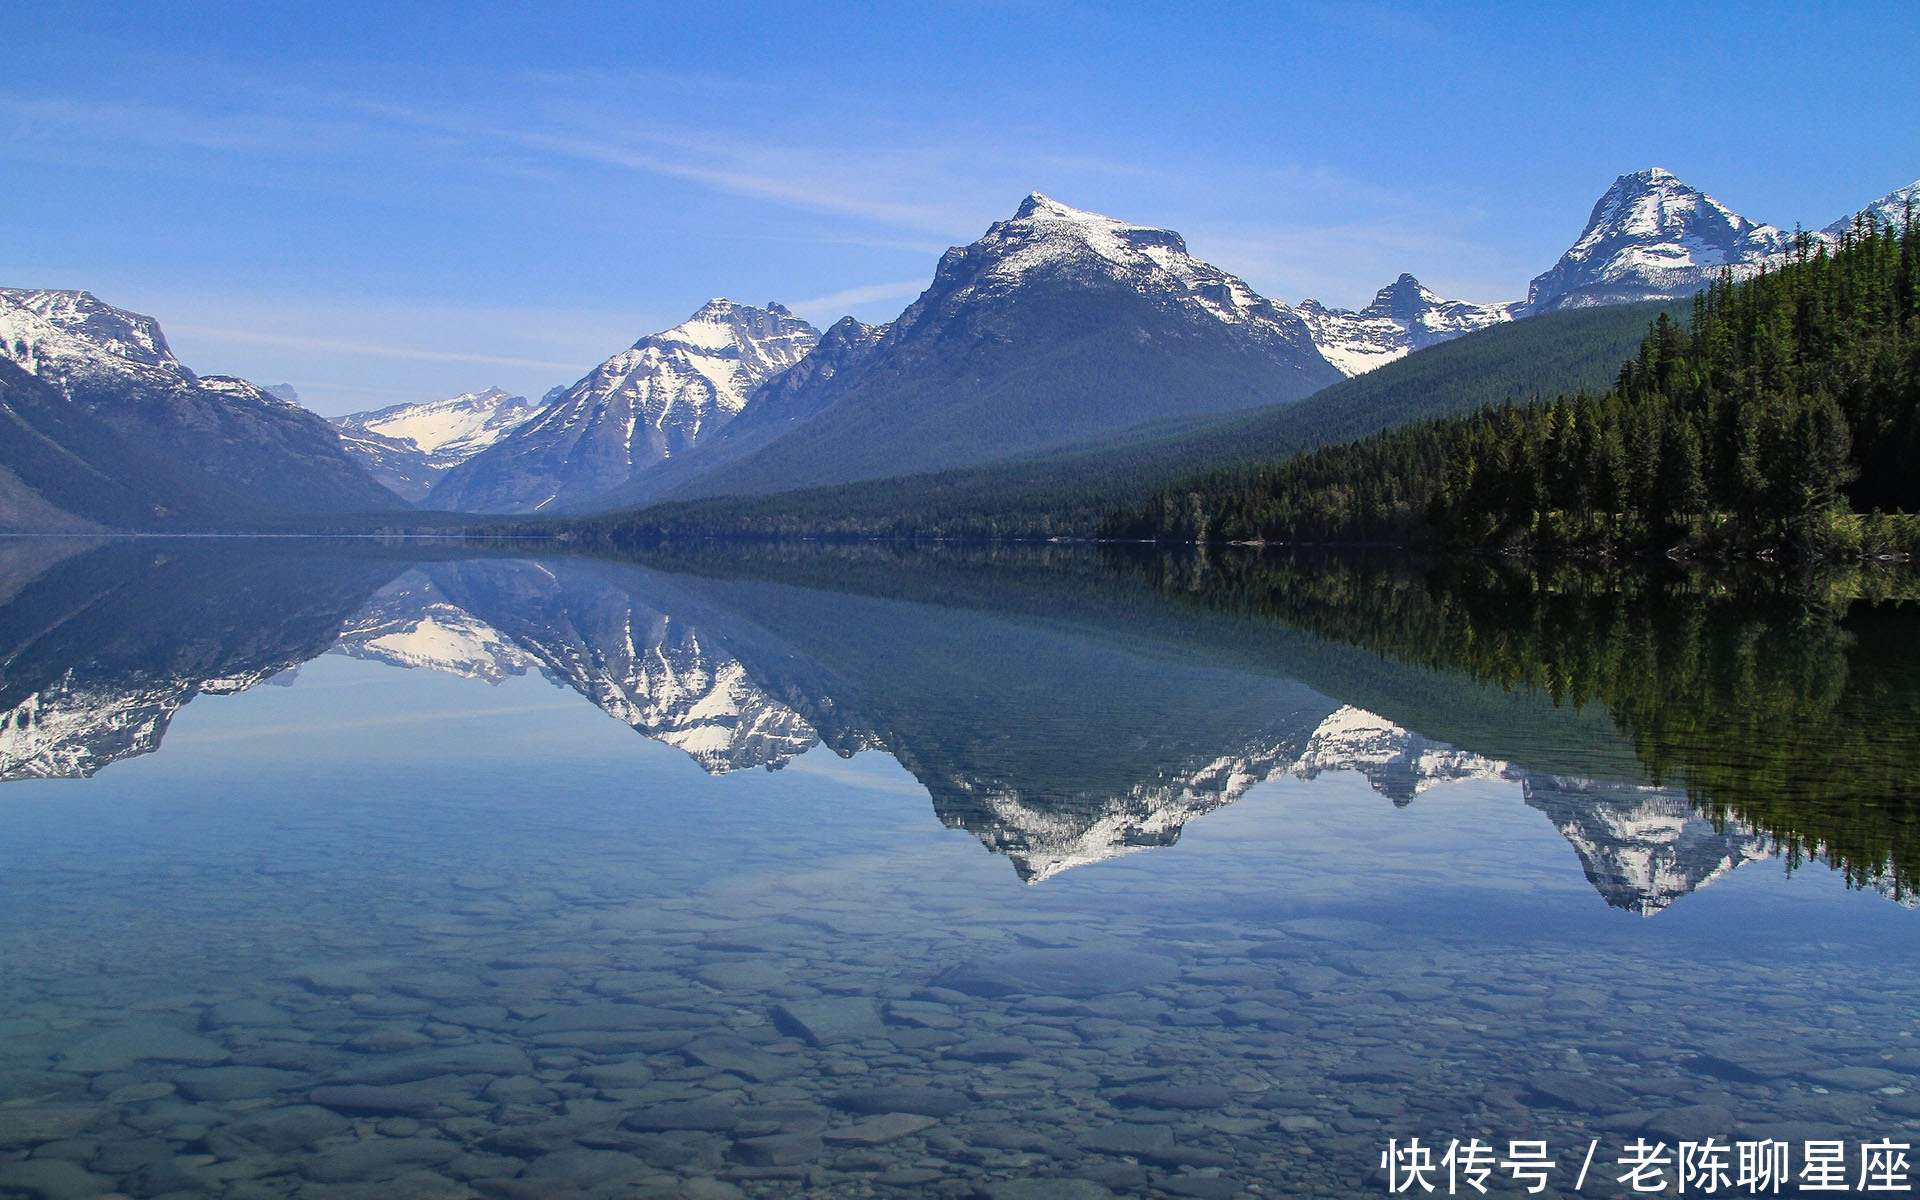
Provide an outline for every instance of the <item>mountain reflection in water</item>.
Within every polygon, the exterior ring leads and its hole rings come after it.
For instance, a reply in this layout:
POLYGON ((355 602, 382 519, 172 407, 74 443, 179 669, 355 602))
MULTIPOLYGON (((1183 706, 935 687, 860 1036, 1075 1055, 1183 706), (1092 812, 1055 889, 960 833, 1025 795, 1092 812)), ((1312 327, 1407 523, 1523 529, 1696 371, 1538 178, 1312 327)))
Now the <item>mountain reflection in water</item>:
POLYGON ((1029 882, 1177 840, 1183 827, 1270 779, 1352 770, 1401 807, 1454 780, 1503 781, 1558 828, 1606 904, 1650 916, 1736 867, 1775 855, 1828 861, 1856 884, 1912 906, 1906 783, 1914 777, 1913 613, 1855 581, 1822 580, 1817 598, 1768 588, 1428 570, 1343 560, 1101 561, 1089 553, 901 554, 867 550, 700 552, 625 561, 587 557, 472 557, 472 550, 303 542, 124 542, 88 545, 8 542, 0 556, 0 780, 88 777, 113 762, 158 750, 172 716, 195 697, 290 680, 292 668, 326 652, 497 683, 535 671, 717 775, 749 767, 780 768, 806 753, 884 751, 919 780, 942 823, 971 833, 1029 882))

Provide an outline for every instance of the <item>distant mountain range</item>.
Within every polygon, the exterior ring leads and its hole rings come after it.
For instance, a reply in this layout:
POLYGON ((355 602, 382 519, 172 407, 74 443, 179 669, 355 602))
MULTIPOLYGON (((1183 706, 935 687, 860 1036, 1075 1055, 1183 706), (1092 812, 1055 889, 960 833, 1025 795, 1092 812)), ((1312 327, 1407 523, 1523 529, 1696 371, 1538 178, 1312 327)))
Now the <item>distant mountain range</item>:
MULTIPOLYGON (((249 527, 304 514, 394 513, 410 506, 492 513, 585 512, 685 497, 779 492, 993 463, 1180 417, 1279 406, 1442 341, 1544 312, 1686 296, 1725 271, 1748 274, 1796 252, 1796 236, 1750 221, 1658 168, 1620 176, 1595 206, 1579 238, 1518 302, 1486 304, 1444 299, 1404 274, 1358 312, 1268 300, 1234 275, 1192 257, 1178 234, 1069 207, 1036 192, 972 244, 945 253, 928 288, 897 319, 877 327, 845 319, 823 333, 775 303, 761 309, 716 298, 675 328, 645 336, 574 383, 533 401, 494 389, 323 421, 276 389, 189 371, 173 357, 156 322, 75 291, 0 290, 0 476, 0 529, 249 527)), ((1920 192, 1918 182, 1865 206, 1878 221, 1902 221, 1920 192)), ((1804 235, 1808 245, 1835 242, 1855 216, 1804 235)))
MULTIPOLYGON (((1444 299, 1405 273, 1360 311, 1334 309, 1308 299, 1294 308, 1260 296, 1241 279, 1190 256, 1179 234, 1078 210, 1036 193, 977 241, 943 256, 931 285, 898 319, 877 327, 842 321, 791 369, 760 376, 735 407, 709 407, 672 448, 635 457, 582 448, 582 431, 624 431, 630 420, 613 391, 591 385, 596 376, 626 377, 628 351, 570 389, 569 407, 521 428, 450 478, 430 501, 437 506, 545 513, 635 507, 662 498, 765 494, 990 463, 1181 415, 1275 406, 1463 334, 1549 311, 1686 296, 1728 270, 1744 275, 1793 253, 1793 236, 1743 218, 1658 168, 1619 177, 1595 207, 1579 238, 1555 266, 1532 281, 1526 301, 1486 304, 1444 299)), ((672 374, 711 395, 729 394, 729 378, 701 376, 699 363, 680 363, 672 374)), ((1878 220, 1902 219, 1917 184, 1868 205, 1878 220)), ((1835 241, 1852 217, 1808 236, 1813 244, 1835 241)), ((754 358, 755 336, 739 331, 729 344, 754 358)), ((654 336, 668 345, 683 340, 682 326, 654 336)))

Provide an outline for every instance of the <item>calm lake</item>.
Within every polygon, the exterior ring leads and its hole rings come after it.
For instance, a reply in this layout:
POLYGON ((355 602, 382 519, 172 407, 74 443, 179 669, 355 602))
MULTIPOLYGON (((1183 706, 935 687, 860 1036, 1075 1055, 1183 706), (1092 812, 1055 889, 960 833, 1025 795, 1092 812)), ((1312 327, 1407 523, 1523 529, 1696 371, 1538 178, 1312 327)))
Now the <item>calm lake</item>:
POLYGON ((1920 587, 1894 572, 1587 575, 1570 569, 1245 555, 1207 561, 1063 549, 685 548, 613 559, 524 548, 184 539, 78 543, 0 540, 0 1196, 465 1197, 1243 1197, 1465 1194, 1619 1195, 1710 1183, 1719 1145, 1730 1195, 1831 1181, 1866 1191, 1876 1146, 1920 1131, 1920 920, 1912 890, 1920 848, 1920 587))

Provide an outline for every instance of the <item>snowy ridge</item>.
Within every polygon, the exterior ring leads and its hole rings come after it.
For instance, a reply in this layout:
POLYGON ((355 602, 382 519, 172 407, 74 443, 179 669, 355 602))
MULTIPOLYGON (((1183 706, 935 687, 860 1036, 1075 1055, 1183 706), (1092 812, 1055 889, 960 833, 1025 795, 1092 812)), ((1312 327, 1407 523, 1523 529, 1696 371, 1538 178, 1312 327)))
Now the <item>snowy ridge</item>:
POLYGON ((512 395, 494 385, 482 390, 431 402, 402 405, 335 418, 344 431, 366 432, 404 444, 424 454, 435 468, 444 468, 466 460, 495 443, 538 413, 543 406, 523 396, 512 395))
POLYGON ((349 656, 383 662, 408 669, 424 668, 498 685, 510 676, 522 675, 538 662, 484 622, 451 605, 439 603, 429 605, 416 620, 393 627, 383 627, 344 637, 339 650, 349 656))
POLYGON ((490 386, 485 390, 421 404, 405 404, 336 418, 335 423, 343 448, 379 481, 410 501, 423 500, 443 474, 511 435, 540 412, 544 405, 490 386))
MULTIPOLYGON (((141 498, 137 510, 162 520, 199 510, 227 515, 250 507, 278 511, 381 511, 397 507, 395 496, 375 482, 343 449, 334 426, 298 404, 241 379, 222 375, 197 376, 174 357, 156 320, 114 307, 83 291, 0 289, 0 354, 48 384, 125 443, 106 451, 122 464, 128 454, 147 456, 157 470, 114 468, 119 482, 141 498)), ((97 435, 80 433, 76 444, 58 447, 67 455, 60 469, 81 470, 103 447, 97 435)))
POLYGON ((452 471, 433 497, 435 503, 491 511, 538 511, 565 497, 583 500, 624 484, 636 471, 690 449, 739 414, 755 386, 797 364, 819 342, 819 331, 776 303, 762 309, 715 298, 678 326, 644 338, 611 358, 452 471))
POLYGON ((1878 199, 1856 213, 1839 219, 1826 226, 1820 233, 1829 240, 1837 241, 1851 231, 1858 217, 1870 215, 1878 226, 1904 228, 1910 213, 1920 213, 1920 179, 1878 199))
POLYGON ((1444 300, 1420 283, 1412 274, 1403 273, 1395 282, 1379 290, 1373 302, 1358 312, 1328 308, 1314 300, 1303 301, 1295 310, 1308 327, 1321 353, 1332 365, 1348 376, 1358 375, 1431 345, 1513 319, 1517 305, 1477 304, 1460 300, 1444 300))
POLYGON ((1140 783, 1121 796, 1088 798, 1078 804, 1038 803, 1010 785, 957 778, 947 781, 951 789, 991 816, 988 823, 965 825, 988 848, 1007 857, 1024 883, 1039 883, 1069 870, 1175 842, 1186 823, 1237 800, 1252 787, 1279 772, 1275 765, 1290 757, 1282 747, 1270 746, 1215 759, 1192 771, 1166 779, 1140 783))
POLYGON ((565 638, 531 648, 550 676, 579 692, 609 715, 648 737, 683 751, 711 775, 749 767, 778 768, 818 743, 818 734, 802 716, 758 687, 743 662, 706 643, 697 631, 669 617, 635 608, 624 614, 616 637, 598 636, 592 644, 565 638))
POLYGON ((334 650, 346 656, 384 663, 405 669, 426 669, 494 684, 539 668, 540 661, 487 622, 447 600, 424 572, 414 567, 385 585, 344 625, 334 650))
POLYGON ((87 778, 113 762, 156 750, 173 715, 196 694, 191 687, 156 687, 122 690, 97 690, 80 685, 70 673, 59 685, 34 693, 0 716, 0 782, 32 778, 87 778))
POLYGON ((1035 191, 1021 203, 1013 218, 995 223, 978 242, 949 250, 938 267, 935 286, 894 323, 899 331, 914 326, 931 297, 941 290, 942 275, 958 288, 942 298, 946 304, 983 302, 1016 290, 1035 277, 1083 284, 1097 279, 1124 283, 1166 308, 1234 327, 1273 350, 1294 354, 1312 350, 1312 337, 1296 312, 1261 296, 1241 279, 1189 255, 1183 239, 1173 231, 1134 224, 1071 207, 1035 191))
POLYGON ((1554 267, 1531 282, 1526 306, 1529 313, 1647 299, 1683 297, 1706 286, 1728 269, 1738 277, 1757 272, 1763 264, 1784 259, 1792 239, 1775 226, 1755 224, 1658 167, 1620 176, 1596 204, 1581 235, 1554 267))
POLYGON ((277 666, 255 672, 201 681, 188 679, 148 681, 129 686, 104 686, 86 683, 71 671, 53 685, 34 692, 0 716, 0 780, 88 778, 111 763, 157 751, 173 716, 199 694, 224 695, 240 692, 280 672, 277 666))
POLYGON ((1343 706, 1320 723, 1290 770, 1301 780, 1311 780, 1326 770, 1352 770, 1365 776, 1376 792, 1402 806, 1438 784, 1470 780, 1509 780, 1516 776, 1509 764, 1430 740, 1374 714, 1352 706, 1343 706))
POLYGON ((47 289, 0 289, 0 353, 27 371, 60 386, 72 378, 126 375, 167 382, 192 381, 195 377, 173 355, 155 319, 108 305, 86 291, 47 289))
MULTIPOLYGON (((744 663, 709 643, 692 627, 614 596, 611 608, 571 614, 508 633, 448 599, 426 573, 415 568, 386 586, 346 625, 336 649, 343 654, 404 668, 432 670, 496 684, 531 670, 582 695, 608 715, 648 737, 681 750, 712 775, 754 766, 779 767, 818 743, 818 735, 804 718, 756 685, 744 663)), ((531 587, 537 595, 553 577, 522 564, 500 564, 468 581, 484 586, 531 587)))
POLYGON ((243 406, 258 405, 281 410, 285 412, 311 415, 302 405, 285 399, 249 381, 234 376, 218 375, 198 376, 197 383, 202 391, 214 393, 229 401, 243 406))
POLYGON ((739 413, 754 385, 798 362, 818 342, 819 332, 777 303, 761 310, 715 298, 679 326, 641 339, 630 349, 612 357, 561 396, 539 419, 539 428, 550 429, 591 419, 617 423, 629 451, 641 429, 658 434, 662 457, 739 413))

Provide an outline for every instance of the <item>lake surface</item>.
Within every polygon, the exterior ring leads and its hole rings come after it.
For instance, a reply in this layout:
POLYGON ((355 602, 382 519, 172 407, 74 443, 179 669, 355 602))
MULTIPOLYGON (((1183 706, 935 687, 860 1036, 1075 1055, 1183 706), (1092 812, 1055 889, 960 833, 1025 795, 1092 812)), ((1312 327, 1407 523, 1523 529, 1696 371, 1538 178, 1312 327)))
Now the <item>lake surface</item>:
POLYGON ((1679 1183, 1678 1150, 1718 1140, 1733 1184, 1740 1143, 1785 1145, 1789 1194, 1831 1141, 1855 1189, 1868 1143, 1908 1143, 1920 1121, 1920 915, 1913 912, 1920 624, 1903 576, 1593 578, 1488 564, 1116 558, 1083 551, 682 550, 614 559, 425 545, 168 540, 98 543, 0 541, 0 1195, 314 1197, 1196 1197, 1385 1195, 1404 1184, 1405 1147, 1490 1146, 1485 1187, 1518 1195, 1513 1141, 1545 1142, 1547 1194, 1631 1194, 1629 1144, 1663 1147, 1668 1188, 1679 1183))

